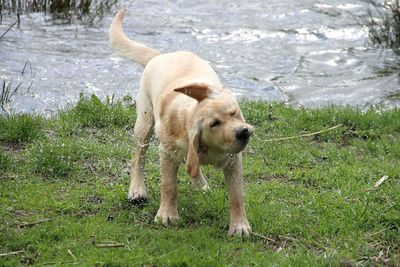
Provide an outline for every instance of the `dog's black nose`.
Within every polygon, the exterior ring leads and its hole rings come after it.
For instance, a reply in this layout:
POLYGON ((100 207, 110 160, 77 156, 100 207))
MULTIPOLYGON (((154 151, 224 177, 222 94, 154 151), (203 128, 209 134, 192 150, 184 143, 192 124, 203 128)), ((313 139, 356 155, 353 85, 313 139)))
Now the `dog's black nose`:
POLYGON ((239 140, 243 141, 248 140, 251 135, 251 133, 248 128, 244 127, 236 131, 236 138, 239 140))

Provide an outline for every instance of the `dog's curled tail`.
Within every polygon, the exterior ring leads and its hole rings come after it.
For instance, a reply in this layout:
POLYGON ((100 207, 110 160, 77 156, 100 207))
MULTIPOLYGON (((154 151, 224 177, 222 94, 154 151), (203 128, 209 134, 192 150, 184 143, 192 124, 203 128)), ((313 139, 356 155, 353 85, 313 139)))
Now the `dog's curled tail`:
POLYGON ((137 63, 144 67, 151 59, 161 54, 160 52, 145 45, 131 40, 123 33, 122 28, 122 23, 124 16, 126 12, 126 9, 120 9, 117 13, 113 20, 110 28, 109 37, 110 43, 115 52, 120 56, 124 57, 137 63))

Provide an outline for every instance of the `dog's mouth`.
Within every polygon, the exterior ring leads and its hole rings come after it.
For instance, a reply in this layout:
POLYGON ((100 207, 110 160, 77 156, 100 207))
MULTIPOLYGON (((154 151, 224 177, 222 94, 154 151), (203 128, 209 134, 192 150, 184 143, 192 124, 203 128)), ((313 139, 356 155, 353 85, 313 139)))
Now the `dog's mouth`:
MULTIPOLYGON (((237 154, 244 150, 249 140, 245 141, 241 141, 236 143, 232 146, 227 145, 225 148, 220 150, 220 153, 235 154, 237 154)), ((198 156, 201 158, 205 157, 208 153, 209 150, 208 146, 202 143, 200 143, 200 144, 197 151, 198 152, 198 156)))
POLYGON ((248 143, 253 132, 252 130, 240 128, 239 130, 235 131, 235 133, 234 140, 221 146, 216 146, 205 144, 201 139, 197 150, 197 152, 199 157, 201 158, 206 156, 210 150, 223 154, 237 154, 243 151, 248 143))
POLYGON ((245 140, 237 141, 237 142, 235 146, 231 152, 232 154, 236 154, 239 153, 244 150, 249 141, 249 139, 247 139, 245 140))

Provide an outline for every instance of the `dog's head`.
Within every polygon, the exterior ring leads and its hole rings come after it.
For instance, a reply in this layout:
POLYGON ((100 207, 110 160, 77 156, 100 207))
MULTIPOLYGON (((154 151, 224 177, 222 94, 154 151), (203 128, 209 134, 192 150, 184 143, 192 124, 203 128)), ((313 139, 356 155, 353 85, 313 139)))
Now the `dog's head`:
POLYGON ((219 92, 215 92, 207 84, 193 84, 182 88, 175 89, 175 91, 183 93, 197 100, 198 104, 194 110, 188 124, 189 146, 187 160, 186 164, 188 172, 191 177, 195 177, 199 174, 200 158, 209 151, 213 153, 226 154, 235 154, 241 152, 246 146, 253 131, 253 127, 245 122, 235 97, 230 91, 225 89, 219 92))

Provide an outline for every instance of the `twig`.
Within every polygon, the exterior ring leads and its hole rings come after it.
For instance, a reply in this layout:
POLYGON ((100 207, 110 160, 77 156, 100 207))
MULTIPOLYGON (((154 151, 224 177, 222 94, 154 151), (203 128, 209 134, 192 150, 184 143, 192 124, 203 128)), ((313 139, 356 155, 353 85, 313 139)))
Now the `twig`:
POLYGON ((18 22, 18 20, 14 22, 0 37, 0 41, 2 38, 3 37, 8 33, 9 30, 10 32, 11 28, 15 26, 18 22))
POLYGON ((125 247, 125 244, 121 243, 119 243, 112 241, 107 241, 110 243, 97 243, 94 235, 91 235, 90 238, 90 243, 91 243, 97 248, 112 248, 125 247))
MULTIPOLYGON (((273 239, 266 236, 262 235, 258 233, 252 232, 253 233, 251 234, 256 236, 272 242, 275 242, 276 244, 277 241, 273 239)), ((278 237, 284 239, 294 241, 296 241, 296 239, 291 237, 280 235, 278 235, 278 237)))
POLYGON ((32 77, 32 66, 29 60, 28 59, 25 63, 25 64, 22 71, 21 72, 22 77, 23 76, 25 72, 26 68, 28 65, 29 63, 30 68, 30 72, 32 77))
POLYGON ((385 175, 382 177, 375 183, 374 188, 378 188, 384 181, 388 179, 389 176, 385 175))
POLYGON ((289 140, 303 137, 307 137, 316 135, 322 133, 330 131, 343 126, 343 124, 338 124, 338 125, 331 127, 330 128, 321 130, 316 132, 305 134, 298 135, 296 136, 286 137, 271 139, 263 140, 263 142, 271 142, 276 141, 289 140))
POLYGON ((388 230, 392 229, 394 227, 388 227, 386 228, 381 230, 373 233, 368 234, 368 237, 371 237, 375 235, 379 234, 388 230))
POLYGON ((277 236, 283 239, 294 241, 296 241, 296 239, 291 237, 279 235, 277 236))
POLYGON ((97 173, 95 171, 91 164, 90 163, 88 164, 90 169, 97 179, 99 177, 97 173))
POLYGON ((20 228, 33 226, 39 224, 50 221, 52 220, 48 218, 44 218, 46 219, 42 219, 34 222, 28 223, 24 223, 18 226, 20 227, 20 228))
POLYGON ((373 187, 366 189, 366 191, 370 191, 377 190, 389 177, 390 176, 385 175, 383 176, 375 183, 373 187))
POLYGON ((98 248, 110 248, 125 247, 125 244, 119 243, 104 243, 100 244, 95 244, 95 247, 98 248))
POLYGON ((67 251, 70 256, 76 261, 77 261, 77 257, 74 255, 70 249, 67 250, 67 251))
POLYGON ((10 99, 12 95, 16 93, 17 93, 18 89, 21 87, 22 83, 21 81, 14 90, 11 96, 10 95, 10 99))
POLYGON ((0 258, 1 257, 7 256, 14 255, 20 254, 25 252, 23 251, 15 251, 11 252, 5 253, 0 254, 0 258))
POLYGON ((252 232, 253 235, 264 239, 272 242, 276 243, 276 240, 273 239, 268 237, 255 232, 252 232))
POLYGON ((83 263, 86 261, 62 261, 58 262, 49 262, 36 265, 36 266, 40 266, 55 265, 69 265, 67 266, 74 265, 78 265, 83 263))
POLYGON ((36 73, 34 73, 31 80, 27 90, 26 92, 29 93, 30 90, 32 86, 34 79, 36 75, 36 73))
POLYGON ((18 23, 17 27, 20 28, 20 8, 18 8, 17 11, 17 23, 18 23))

